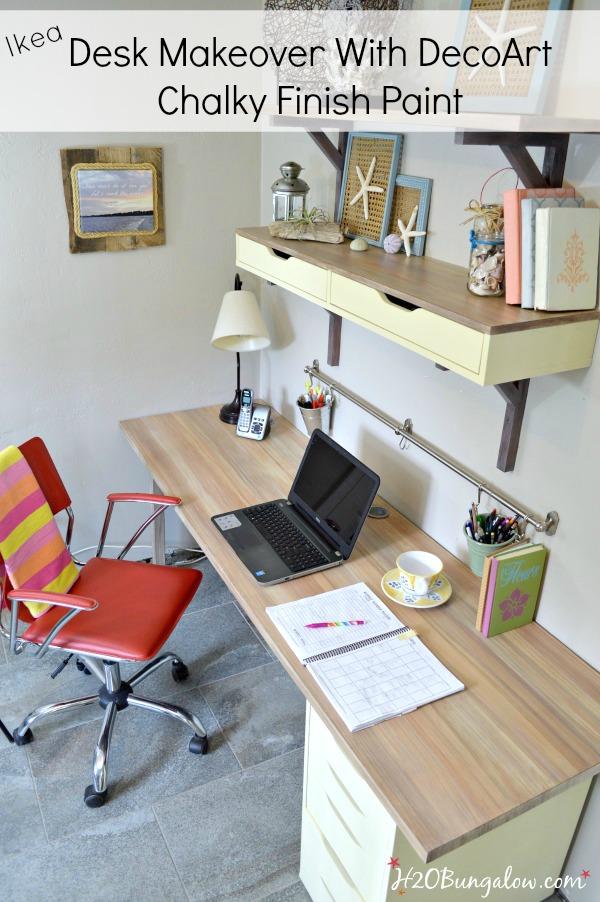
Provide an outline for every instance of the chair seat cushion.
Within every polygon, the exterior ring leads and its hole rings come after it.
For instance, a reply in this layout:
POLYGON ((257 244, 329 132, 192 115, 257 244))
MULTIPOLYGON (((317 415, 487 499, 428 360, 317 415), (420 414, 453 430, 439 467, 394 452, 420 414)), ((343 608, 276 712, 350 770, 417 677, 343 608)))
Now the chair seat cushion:
MULTIPOLYGON (((71 590, 72 594, 89 597, 98 600, 98 608, 89 612, 81 612, 62 628, 52 642, 52 646, 112 659, 143 661, 153 658, 165 643, 196 592, 202 578, 200 571, 104 558, 93 558, 85 565, 71 590)), ((21 636, 25 640, 41 644, 57 621, 67 612, 65 608, 53 607, 31 624, 21 636)))

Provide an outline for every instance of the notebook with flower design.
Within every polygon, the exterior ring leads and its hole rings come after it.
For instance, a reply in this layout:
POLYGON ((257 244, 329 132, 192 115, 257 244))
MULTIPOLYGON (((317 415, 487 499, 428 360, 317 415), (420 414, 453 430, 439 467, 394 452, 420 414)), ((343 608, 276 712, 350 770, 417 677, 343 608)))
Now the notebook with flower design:
POLYGON ((536 213, 534 307, 543 310, 582 310, 595 308, 597 299, 598 265, 600 230, 600 208, 540 208, 536 213))
POLYGON ((489 638, 524 625, 533 620, 541 588, 547 554, 545 547, 540 544, 521 546, 515 550, 492 558, 484 613, 481 629, 483 635, 489 638))

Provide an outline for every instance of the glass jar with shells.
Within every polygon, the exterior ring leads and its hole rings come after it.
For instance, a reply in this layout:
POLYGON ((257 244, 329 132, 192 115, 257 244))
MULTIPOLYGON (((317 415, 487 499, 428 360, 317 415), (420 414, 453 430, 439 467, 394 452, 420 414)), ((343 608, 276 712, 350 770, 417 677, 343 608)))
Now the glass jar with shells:
POLYGON ((470 232, 470 254, 467 285, 469 291, 480 296, 499 296, 505 293, 505 260, 503 207, 496 204, 475 205, 471 202, 470 210, 476 212, 472 218, 473 226, 470 232))

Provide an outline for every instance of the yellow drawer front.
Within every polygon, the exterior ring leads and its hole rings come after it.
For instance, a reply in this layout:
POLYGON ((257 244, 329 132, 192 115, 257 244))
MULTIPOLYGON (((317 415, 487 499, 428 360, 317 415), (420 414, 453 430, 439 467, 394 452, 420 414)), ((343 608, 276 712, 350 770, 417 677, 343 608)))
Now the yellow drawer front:
POLYGON ((409 310, 391 302, 383 293, 332 272, 330 301, 332 309, 336 308, 342 315, 346 314, 359 323, 451 369, 465 370, 476 375, 480 372, 484 334, 421 308, 409 310))
POLYGON ((277 255, 273 249, 237 235, 237 264, 254 273, 270 281, 289 289, 302 296, 322 304, 326 304, 328 274, 327 270, 300 260, 294 257, 285 258, 277 255))

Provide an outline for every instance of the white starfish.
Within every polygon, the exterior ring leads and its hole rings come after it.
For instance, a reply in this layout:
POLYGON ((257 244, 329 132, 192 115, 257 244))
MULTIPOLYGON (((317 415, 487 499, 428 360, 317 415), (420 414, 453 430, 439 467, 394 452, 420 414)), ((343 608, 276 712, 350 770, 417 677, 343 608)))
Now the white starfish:
POLYGON ((418 205, 416 205, 412 213, 407 226, 405 226, 401 219, 398 219, 398 225, 404 245, 404 249, 407 256, 410 257, 411 253, 410 239, 414 237, 422 236, 426 235, 426 231, 412 231, 416 220, 418 209, 418 205))
MULTIPOLYGON (((504 44, 513 39, 519 37, 537 30, 538 26, 532 25, 505 31, 511 0, 504 0, 503 7, 495 30, 483 20, 480 16, 476 15, 475 20, 482 31, 486 34, 489 39, 488 44, 482 49, 482 54, 488 46, 495 47, 501 55, 504 48, 504 44)), ((505 69, 504 65, 498 65, 501 86, 505 88, 505 69)), ((469 81, 473 79, 479 71, 483 65, 482 58, 479 63, 468 76, 469 81)))
POLYGON ((365 221, 368 221, 368 192, 383 193, 383 188, 378 186, 373 186, 369 184, 373 174, 376 162, 376 157, 373 157, 366 178, 363 174, 359 166, 356 164, 356 171, 361 184, 361 189, 350 202, 350 206, 354 205, 362 196, 363 200, 365 221))

